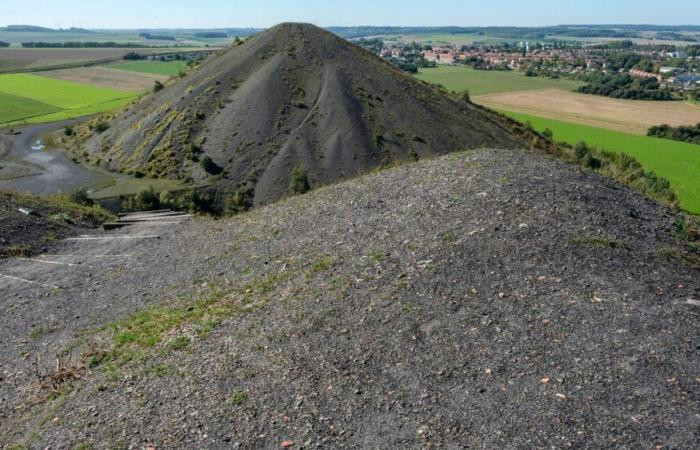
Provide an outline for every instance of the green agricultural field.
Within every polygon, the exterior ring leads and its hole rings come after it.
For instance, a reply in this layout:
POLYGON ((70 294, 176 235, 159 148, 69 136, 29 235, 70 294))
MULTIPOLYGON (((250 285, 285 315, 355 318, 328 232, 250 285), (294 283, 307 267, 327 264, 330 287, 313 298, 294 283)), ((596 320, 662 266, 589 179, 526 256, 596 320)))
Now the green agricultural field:
POLYGON ((530 122, 536 130, 543 131, 546 127, 553 131, 555 140, 567 142, 573 144, 579 141, 585 141, 590 144, 610 151, 626 153, 634 157, 643 165, 646 170, 652 171, 670 181, 673 189, 678 195, 680 204, 683 209, 695 214, 700 214, 700 154, 700 146, 692 144, 625 133, 521 114, 505 112, 510 116, 523 122, 530 122))
POLYGON ((186 61, 173 61, 169 62, 151 61, 138 61, 108 65, 109 68, 124 70, 135 72, 169 76, 177 76, 182 70, 186 69, 187 65, 186 61))
POLYGON ((26 74, 0 75, 0 126, 21 123, 38 123, 54 121, 77 117, 102 112, 122 106, 132 101, 138 95, 134 93, 110 89, 26 74))
POLYGON ((25 118, 60 112, 61 108, 53 106, 23 97, 0 92, 0 123, 5 122, 9 122, 25 118))
POLYGON ((474 96, 516 91, 535 90, 554 88, 570 91, 575 90, 581 83, 569 80, 557 80, 539 77, 526 77, 523 73, 514 71, 482 71, 460 66, 440 66, 442 67, 421 69, 417 77, 424 81, 442 85, 449 90, 459 92, 469 89, 470 95, 474 96))

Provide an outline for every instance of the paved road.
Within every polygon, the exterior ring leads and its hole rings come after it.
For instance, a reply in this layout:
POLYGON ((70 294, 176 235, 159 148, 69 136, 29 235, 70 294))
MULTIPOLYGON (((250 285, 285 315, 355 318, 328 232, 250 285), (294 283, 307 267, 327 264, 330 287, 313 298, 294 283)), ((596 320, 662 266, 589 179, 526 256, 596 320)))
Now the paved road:
MULTIPOLYGON (((30 164, 38 170, 29 176, 0 181, 0 188, 17 190, 29 192, 44 196, 59 192, 67 192, 99 181, 101 177, 69 159, 61 151, 45 151, 33 149, 41 136, 77 122, 77 120, 66 121, 47 124, 33 125, 18 128, 22 133, 18 135, 6 135, 2 137, 9 141, 11 156, 30 164)), ((6 129, 1 131, 6 134, 6 129)))

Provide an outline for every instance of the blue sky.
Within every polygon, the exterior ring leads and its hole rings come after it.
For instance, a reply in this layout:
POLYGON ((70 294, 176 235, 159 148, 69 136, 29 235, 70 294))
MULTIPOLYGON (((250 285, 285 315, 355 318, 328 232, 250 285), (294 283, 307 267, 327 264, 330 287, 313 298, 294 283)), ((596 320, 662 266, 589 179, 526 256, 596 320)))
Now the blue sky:
POLYGON ((575 1, 531 0, 527 1, 505 0, 478 1, 472 0, 324 0, 186 0, 0 0, 0 25, 15 24, 27 24, 54 27, 130 28, 149 27, 153 28, 238 27, 267 27, 283 21, 304 21, 323 26, 336 25, 449 25, 472 26, 505 25, 532 26, 577 23, 700 24, 700 0, 597 0, 575 1))

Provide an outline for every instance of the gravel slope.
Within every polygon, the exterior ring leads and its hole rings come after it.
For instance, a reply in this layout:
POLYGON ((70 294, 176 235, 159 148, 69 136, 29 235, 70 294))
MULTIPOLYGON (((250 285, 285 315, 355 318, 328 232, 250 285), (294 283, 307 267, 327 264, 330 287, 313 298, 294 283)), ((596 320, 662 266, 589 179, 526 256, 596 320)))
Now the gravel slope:
POLYGON ((78 130, 75 155, 93 163, 127 172, 139 171, 155 177, 189 178, 214 185, 219 189, 218 200, 222 203, 240 188, 254 188, 250 199, 257 205, 269 203, 289 194, 291 173, 297 167, 305 169, 312 188, 332 183, 395 162, 480 147, 519 148, 526 145, 506 120, 466 101, 459 101, 430 87, 369 52, 313 25, 288 23, 276 26, 208 60, 190 74, 108 119, 110 129, 98 134, 86 125, 78 130), (215 165, 205 170, 199 162, 210 157, 215 165))
MULTIPOLYGON (((697 448, 700 443, 698 332, 700 306, 700 270, 675 256, 686 250, 670 236, 675 214, 604 178, 529 151, 478 150, 402 166, 295 197, 228 220, 197 220, 178 229, 165 230, 161 239, 142 244, 140 258, 94 275, 88 288, 69 288, 48 297, 40 289, 24 291, 23 300, 1 299, 0 320, 11 325, 0 329, 0 341, 9 343, 0 360, 3 368, 0 445, 21 442, 32 448, 70 448, 78 444, 100 448, 136 448, 150 443, 159 448, 500 448, 697 448), (162 329, 162 336, 152 347, 126 346, 136 357, 123 365, 101 364, 82 380, 48 397, 30 375, 33 354, 49 355, 78 339, 91 349, 113 346, 116 336, 98 327, 161 302, 192 318, 162 329), (61 328, 31 341, 25 336, 53 314, 75 319, 60 322, 61 328)), ((139 322, 133 319, 114 326, 118 333, 139 322)))

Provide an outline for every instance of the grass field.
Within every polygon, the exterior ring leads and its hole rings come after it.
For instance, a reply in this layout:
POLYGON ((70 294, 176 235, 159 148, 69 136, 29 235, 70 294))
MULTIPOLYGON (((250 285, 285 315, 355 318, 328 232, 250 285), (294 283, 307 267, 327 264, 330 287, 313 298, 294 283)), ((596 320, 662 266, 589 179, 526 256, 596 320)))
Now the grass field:
POLYGON ((523 114, 506 112, 510 116, 524 122, 529 121, 535 129, 541 131, 548 128, 554 131, 554 140, 572 143, 584 141, 597 147, 616 152, 624 152, 634 157, 643 165, 646 170, 652 171, 670 181, 673 188, 678 195, 680 204, 683 209, 695 214, 700 214, 700 155, 700 146, 692 144, 630 134, 577 124, 523 114))
POLYGON ((663 124, 677 126, 694 124, 700 122, 700 107, 689 102, 677 101, 664 101, 660 102, 616 99, 600 96, 573 93, 555 89, 546 90, 510 92, 473 97, 473 101, 494 109, 515 112, 619 131, 645 135, 651 126, 663 124))
POLYGON ((134 62, 112 64, 106 67, 114 69, 143 73, 170 76, 176 76, 187 67, 187 63, 184 61, 161 62, 157 61, 138 61, 134 62))
POLYGON ((443 66, 435 68, 421 69, 417 77, 421 80, 442 85, 449 90, 459 92, 469 89, 470 95, 475 96, 507 92, 546 89, 552 88, 571 91, 577 88, 581 83, 569 80, 556 80, 538 77, 526 77, 523 73, 514 71, 481 71, 459 66, 443 66))
POLYGON ((104 88, 33 75, 23 74, 12 74, 10 75, 0 75, 0 92, 7 101, 0 101, 0 126, 18 123, 37 123, 55 121, 106 111, 127 104, 138 95, 132 92, 104 88))

